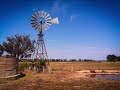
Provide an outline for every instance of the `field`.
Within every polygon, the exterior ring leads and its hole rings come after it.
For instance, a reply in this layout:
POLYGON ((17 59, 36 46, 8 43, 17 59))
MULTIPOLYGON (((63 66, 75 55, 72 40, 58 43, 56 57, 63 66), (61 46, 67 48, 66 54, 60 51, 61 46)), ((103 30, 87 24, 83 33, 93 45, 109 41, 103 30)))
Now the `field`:
POLYGON ((70 71, 71 69, 72 67, 74 71, 85 70, 89 70, 91 69, 100 70, 98 69, 103 70, 120 70, 120 62, 51 62, 51 64, 50 64, 52 69, 59 70, 65 70, 70 71))
MULTIPOLYGON (((118 62, 83 62, 50 62, 51 68, 51 74, 47 74, 49 73, 46 71, 38 74, 38 73, 36 74, 32 72, 28 72, 28 71, 26 68, 24 72, 26 75, 26 76, 17 80, 9 81, 0 81, 0 90, 35 90, 120 90, 120 81, 118 80, 100 80, 92 78, 86 77, 86 75, 92 74, 89 72, 80 72, 86 70, 88 71, 92 69, 97 70, 107 70, 112 71, 116 70, 120 71, 120 63, 118 62)), ((120 74, 120 72, 117 72, 117 74, 120 74)))

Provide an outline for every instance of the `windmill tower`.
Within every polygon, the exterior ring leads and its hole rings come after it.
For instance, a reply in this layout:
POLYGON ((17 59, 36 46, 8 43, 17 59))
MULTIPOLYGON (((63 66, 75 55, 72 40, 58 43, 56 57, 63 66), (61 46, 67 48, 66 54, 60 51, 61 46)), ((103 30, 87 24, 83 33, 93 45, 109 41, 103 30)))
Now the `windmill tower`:
POLYGON ((31 23, 33 28, 38 31, 38 37, 35 49, 32 56, 32 59, 41 59, 47 61, 49 65, 48 57, 45 45, 44 39, 43 35, 44 36, 43 32, 44 30, 48 30, 52 24, 59 24, 58 18, 51 19, 50 13, 49 15, 47 12, 43 11, 36 11, 31 17, 31 23))

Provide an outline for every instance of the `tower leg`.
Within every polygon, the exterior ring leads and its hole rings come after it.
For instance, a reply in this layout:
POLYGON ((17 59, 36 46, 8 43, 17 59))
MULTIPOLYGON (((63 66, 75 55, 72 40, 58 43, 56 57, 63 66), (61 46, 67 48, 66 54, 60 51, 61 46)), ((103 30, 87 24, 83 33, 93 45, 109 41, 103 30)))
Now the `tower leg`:
MULTIPOLYGON (((38 35, 38 39, 36 45, 35 50, 32 57, 33 60, 44 60, 45 62, 45 66, 48 66, 49 68, 49 62, 47 53, 44 41, 42 29, 38 35)), ((40 68, 41 66, 40 65, 40 61, 38 61, 39 63, 38 64, 40 68)))

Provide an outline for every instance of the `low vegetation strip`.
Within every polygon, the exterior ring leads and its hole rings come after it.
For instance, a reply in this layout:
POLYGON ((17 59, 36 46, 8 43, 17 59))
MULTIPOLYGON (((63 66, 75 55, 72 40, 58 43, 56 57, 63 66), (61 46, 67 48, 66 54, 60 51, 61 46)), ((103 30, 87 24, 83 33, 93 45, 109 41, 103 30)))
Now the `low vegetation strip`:
POLYGON ((99 70, 120 70, 120 62, 50 62, 51 68, 51 69, 56 70, 64 70, 71 71, 69 70, 73 69, 73 71, 86 70, 92 70, 90 69, 99 70))

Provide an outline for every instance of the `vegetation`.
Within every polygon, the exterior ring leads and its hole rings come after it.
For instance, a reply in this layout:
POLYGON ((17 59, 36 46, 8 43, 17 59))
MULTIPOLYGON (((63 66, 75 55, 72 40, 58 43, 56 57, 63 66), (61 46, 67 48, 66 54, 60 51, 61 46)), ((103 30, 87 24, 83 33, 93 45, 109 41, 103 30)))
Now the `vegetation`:
MULTIPOLYGON (((20 78, 21 79, 6 82, 0 81, 0 89, 3 90, 15 90, 17 87, 17 90, 120 90, 120 81, 118 80, 99 80, 92 78, 88 78, 82 77, 76 78, 76 75, 81 77, 82 73, 74 72, 78 70, 93 69, 98 69, 104 70, 101 72, 105 72, 104 69, 120 70, 120 62, 50 62, 51 68, 52 69, 51 74, 46 73, 43 72, 39 74, 40 73, 35 74, 30 72, 27 73, 26 71, 26 77, 20 78), (72 66, 73 67, 73 72, 69 72, 72 66)), ((23 66, 25 66, 26 67, 30 65, 30 62, 20 62, 21 65, 24 64, 23 66)))
POLYGON ((35 59, 35 62, 41 66, 42 68, 42 66, 46 66, 46 61, 43 59, 35 59))
POLYGON ((4 50, 3 46, 1 44, 0 46, 0 56, 3 54, 4 50))
POLYGON ((67 71, 71 71, 72 67, 73 69, 73 71, 88 70, 120 70, 120 62, 50 62, 51 69, 56 71, 59 70, 67 71))
POLYGON ((32 53, 34 49, 34 45, 35 41, 30 39, 30 36, 28 35, 19 35, 17 34, 11 37, 7 37, 6 39, 8 40, 5 42, 4 41, 2 45, 0 45, 0 55, 4 52, 2 51, 6 51, 9 55, 17 58, 20 59, 28 57, 32 56, 31 55, 30 53, 32 53))
MULTIPOLYGON (((88 70, 120 70, 120 62, 113 62, 115 63, 111 62, 50 62, 51 70, 54 71, 62 71, 60 70, 65 71, 71 71, 72 68, 73 70, 73 71, 88 70)), ((31 62, 19 62, 19 70, 21 70, 28 69, 29 66, 31 66, 31 62)))
POLYGON ((70 60, 64 59, 49 59, 49 61, 56 62, 95 62, 95 60, 89 59, 77 59, 79 60, 75 59, 68 59, 70 60))
POLYGON ((107 56, 107 61, 110 62, 120 61, 120 56, 110 55, 107 56))
POLYGON ((42 59, 39 60, 41 66, 43 67, 44 65, 46 68, 46 61, 42 59))
POLYGON ((23 62, 19 62, 19 71, 24 71, 24 70, 29 68, 30 66, 33 71, 34 66, 40 69, 43 69, 44 66, 46 69, 46 61, 41 59, 42 60, 37 59, 33 62, 34 61, 30 62, 26 62, 28 61, 23 62), (40 67, 39 68, 39 66, 40 66, 40 67))
POLYGON ((19 71, 24 71, 24 70, 29 68, 31 65, 31 63, 29 62, 19 62, 19 71))

